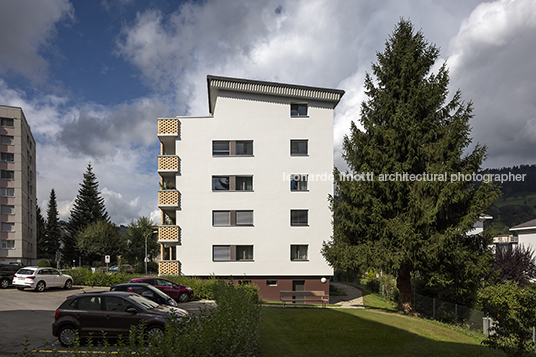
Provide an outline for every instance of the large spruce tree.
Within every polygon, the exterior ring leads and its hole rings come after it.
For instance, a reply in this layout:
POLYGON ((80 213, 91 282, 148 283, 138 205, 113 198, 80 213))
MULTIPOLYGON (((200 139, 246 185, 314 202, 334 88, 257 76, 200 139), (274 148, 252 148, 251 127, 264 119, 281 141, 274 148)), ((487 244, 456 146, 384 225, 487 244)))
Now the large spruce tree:
POLYGON ((76 199, 70 213, 70 217, 66 227, 68 234, 64 235, 63 246, 63 250, 64 258, 69 261, 79 256, 77 250, 77 234, 84 229, 90 224, 99 221, 109 222, 109 217, 105 207, 104 200, 100 195, 98 188, 98 182, 95 174, 93 173, 91 164, 89 163, 86 171, 83 176, 83 181, 80 186, 76 199))
POLYGON ((49 259, 52 258, 48 255, 47 248, 46 224, 46 222, 42 215, 41 210, 38 204, 36 204, 36 240, 37 258, 45 258, 49 259))
POLYGON ((56 252, 60 251, 61 231, 59 221, 59 213, 57 208, 57 204, 55 191, 53 188, 50 193, 47 211, 46 233, 47 239, 47 245, 46 250, 50 259, 56 259, 56 252))
POLYGON ((350 134, 343 140, 343 154, 354 180, 347 180, 335 169, 335 196, 329 198, 335 227, 332 240, 324 243, 322 251, 327 261, 336 269, 347 270, 373 268, 395 275, 400 293, 398 309, 408 313, 413 311, 411 300, 411 278, 414 273, 426 274, 432 284, 448 287, 453 284, 473 286, 491 266, 488 235, 467 236, 467 232, 492 203, 496 193, 492 183, 482 184, 476 190, 469 180, 451 180, 451 175, 477 173, 485 156, 486 147, 476 144, 472 150, 468 148, 471 142, 469 121, 472 116, 472 104, 463 102, 459 89, 447 102, 449 78, 447 66, 443 64, 435 74, 431 71, 439 55, 439 49, 425 39, 422 33, 415 31, 411 22, 402 19, 386 42, 384 52, 377 54, 377 62, 372 65, 373 77, 367 73, 364 85, 368 99, 362 104, 360 121, 365 131, 360 130, 352 121, 350 134), (411 175, 429 174, 426 178, 411 175))

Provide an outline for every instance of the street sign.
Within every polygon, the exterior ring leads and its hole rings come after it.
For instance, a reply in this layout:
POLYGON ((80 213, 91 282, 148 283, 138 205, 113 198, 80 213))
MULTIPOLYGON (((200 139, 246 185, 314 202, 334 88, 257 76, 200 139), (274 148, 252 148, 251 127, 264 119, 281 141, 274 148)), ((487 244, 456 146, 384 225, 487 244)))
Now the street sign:
POLYGON ((110 257, 111 256, 107 255, 105 257, 105 263, 108 263, 106 264, 110 263, 110 257))
POLYGON ((149 262, 151 260, 147 257, 145 257, 144 261, 147 262, 149 262))

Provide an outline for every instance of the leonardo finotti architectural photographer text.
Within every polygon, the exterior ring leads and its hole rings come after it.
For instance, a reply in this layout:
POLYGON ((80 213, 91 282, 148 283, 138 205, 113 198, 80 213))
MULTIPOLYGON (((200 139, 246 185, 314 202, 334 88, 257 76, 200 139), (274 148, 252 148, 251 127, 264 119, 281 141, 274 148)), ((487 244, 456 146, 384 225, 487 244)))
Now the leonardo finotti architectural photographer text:
MULTIPOLYGON (((383 182, 390 181, 401 181, 405 182, 422 181, 459 182, 482 182, 486 183, 491 182, 516 182, 525 180, 526 174, 514 174, 510 172, 507 174, 487 174, 474 173, 470 174, 456 173, 448 174, 450 173, 430 174, 426 173, 418 174, 409 173, 405 172, 401 173, 384 173, 375 175, 374 173, 368 172, 368 173, 353 174, 340 173, 339 181, 379 181, 383 182)), ((291 174, 283 173, 283 180, 288 181, 334 181, 335 176, 331 173, 313 174, 291 174)))

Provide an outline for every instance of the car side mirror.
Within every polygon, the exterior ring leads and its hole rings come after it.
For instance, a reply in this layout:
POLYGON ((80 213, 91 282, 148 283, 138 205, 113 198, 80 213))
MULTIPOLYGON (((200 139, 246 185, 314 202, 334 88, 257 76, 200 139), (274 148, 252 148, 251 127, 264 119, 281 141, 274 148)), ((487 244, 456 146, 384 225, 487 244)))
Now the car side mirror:
POLYGON ((133 307, 127 307, 125 311, 129 313, 137 313, 137 310, 133 307))

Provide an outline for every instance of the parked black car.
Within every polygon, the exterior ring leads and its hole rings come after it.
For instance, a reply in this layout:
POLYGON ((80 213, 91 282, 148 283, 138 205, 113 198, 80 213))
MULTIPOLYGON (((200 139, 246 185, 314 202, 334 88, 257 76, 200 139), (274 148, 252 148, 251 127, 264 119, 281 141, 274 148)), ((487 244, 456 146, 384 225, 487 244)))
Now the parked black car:
POLYGON ((174 306, 178 306, 177 302, 172 298, 155 287, 149 284, 143 283, 125 283, 123 284, 118 284, 110 287, 110 291, 121 291, 132 292, 138 294, 151 300, 159 304, 163 305, 174 306))
POLYGON ((170 314, 175 314, 179 319, 189 315, 185 310, 175 307, 160 305, 135 293, 114 291, 110 292, 86 293, 70 296, 58 308, 55 313, 55 320, 52 326, 52 332, 63 346, 70 346, 75 341, 77 333, 80 338, 91 336, 97 338, 103 335, 114 339, 120 336, 128 337, 131 326, 137 326, 144 320, 146 324, 146 335, 156 335, 162 333, 169 318, 170 314))
POLYGON ((14 275, 20 268, 21 267, 20 265, 10 264, 1 264, 0 267, 0 288, 4 289, 9 287, 12 283, 14 275))

